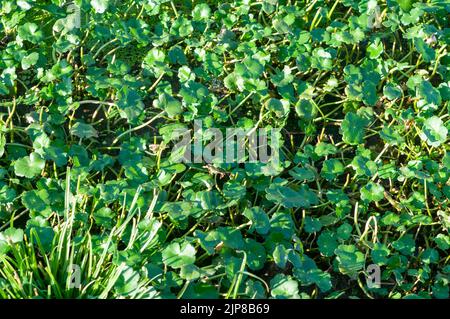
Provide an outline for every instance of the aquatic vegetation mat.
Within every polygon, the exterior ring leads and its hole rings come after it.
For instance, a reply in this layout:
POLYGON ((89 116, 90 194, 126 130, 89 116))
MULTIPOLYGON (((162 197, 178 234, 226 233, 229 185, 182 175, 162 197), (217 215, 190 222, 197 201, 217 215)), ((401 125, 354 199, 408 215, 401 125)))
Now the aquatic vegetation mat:
POLYGON ((417 1, 289 0, 225 1, 107 0, 1 0, 0 13, 0 298, 449 298, 450 199, 450 53, 450 2, 443 0, 417 1), (249 145, 250 134, 267 130, 269 160, 253 158, 249 151, 233 156, 237 146, 249 145), (246 134, 222 153, 214 135, 233 129, 246 134), (188 143, 180 144, 187 132, 188 143))

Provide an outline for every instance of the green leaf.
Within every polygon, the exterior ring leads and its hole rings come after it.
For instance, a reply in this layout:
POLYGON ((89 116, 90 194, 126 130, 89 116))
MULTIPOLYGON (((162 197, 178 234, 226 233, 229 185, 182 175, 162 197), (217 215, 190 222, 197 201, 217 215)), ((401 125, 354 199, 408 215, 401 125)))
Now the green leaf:
POLYGON ((316 284, 319 288, 321 292, 325 292, 329 291, 332 287, 331 276, 332 275, 319 269, 313 269, 308 272, 308 280, 316 284))
POLYGON ((213 285, 206 283, 199 282, 197 283, 191 283, 186 290, 186 291, 183 296, 183 298, 190 299, 215 299, 219 298, 219 293, 217 288, 213 285))
POLYGON ((215 230, 218 234, 218 238, 223 242, 224 246, 233 249, 242 249, 244 245, 244 243, 243 238, 241 232, 237 229, 232 228, 234 227, 220 227, 215 230))
POLYGON ((42 156, 45 157, 46 149, 49 148, 51 142, 49 137, 43 132, 39 134, 38 135, 34 140, 33 143, 33 147, 37 153, 38 153, 42 156))
POLYGON ((391 144, 392 145, 400 145, 404 142, 404 138, 395 128, 387 126, 384 126, 382 130, 379 133, 380 137, 387 143, 391 144))
POLYGON ((318 203, 318 199, 315 193, 310 190, 308 186, 304 185, 303 184, 297 192, 289 187, 273 184, 268 188, 266 190, 266 198, 287 208, 299 207, 303 208, 307 208, 318 203))
POLYGON ((143 114, 144 108, 144 104, 140 96, 137 91, 128 87, 124 87, 118 92, 117 96, 119 100, 117 104, 118 104, 122 118, 126 118, 131 123, 137 122, 138 118, 143 114))
POLYGON ((180 272, 180 277, 187 280, 192 281, 198 279, 202 274, 201 270, 195 265, 194 264, 191 264, 181 267, 180 272))
POLYGON ((45 161, 37 152, 33 152, 28 156, 23 157, 15 161, 14 166, 14 170, 16 175, 22 177, 32 178, 36 176, 44 169, 45 165, 45 161))
POLYGON ((406 11, 410 11, 411 7, 412 9, 412 5, 414 1, 415 0, 396 0, 396 1, 402 10, 406 11))
POLYGON ((223 193, 226 198, 237 200, 244 198, 246 194, 246 187, 240 184, 239 182, 235 181, 230 181, 226 183, 225 182, 223 189, 223 193))
POLYGON ((300 282, 302 286, 307 286, 312 284, 316 284, 323 293, 331 289, 332 285, 331 280, 331 275, 319 269, 315 263, 311 258, 304 254, 301 255, 292 253, 290 255, 290 260, 294 267, 293 274, 300 282))
POLYGON ((414 41, 415 47, 418 52, 422 55, 425 62, 430 62, 435 59, 436 54, 434 49, 433 49, 427 45, 423 39, 419 38, 415 38, 414 41))
POLYGON ((195 263, 195 257, 196 251, 194 247, 189 243, 184 241, 181 243, 175 242, 168 245, 162 252, 162 260, 164 264, 173 268, 179 268, 195 263))
POLYGON ((326 180, 331 181, 335 179, 340 175, 344 173, 344 166, 339 160, 335 159, 329 159, 331 160, 326 160, 323 162, 323 166, 321 172, 321 176, 323 176, 326 180))
POLYGON ((193 27, 191 21, 182 16, 179 16, 171 25, 170 30, 170 34, 174 36, 181 37, 186 37, 192 33, 193 31, 193 27))
POLYGON ((76 122, 72 127, 70 131, 72 135, 74 135, 80 138, 87 138, 98 137, 98 133, 92 125, 81 122, 76 122))
POLYGON ((352 168, 356 171, 357 175, 361 176, 368 176, 368 177, 372 176, 376 172, 378 168, 375 162, 370 160, 371 159, 365 156, 361 156, 357 155, 353 159, 351 163, 352 168))
POLYGON ((393 242, 392 245, 396 250, 405 255, 410 255, 414 254, 416 248, 414 239, 413 235, 409 234, 406 234, 399 239, 393 242))
POLYGON ((448 280, 442 280, 442 282, 438 282, 433 285, 432 288, 432 292, 434 297, 440 299, 448 299, 449 297, 449 285, 448 280))
POLYGON ((438 89, 433 87, 431 83, 428 81, 421 81, 417 89, 417 94, 421 97, 422 101, 419 101, 418 106, 419 106, 424 109, 430 108, 434 110, 435 110, 439 107, 442 102, 442 99, 440 93, 438 89))
POLYGON ((295 233, 295 225, 293 221, 291 216, 285 211, 281 211, 273 214, 270 220, 271 227, 269 235, 273 237, 274 242, 270 242, 270 239, 267 243, 271 249, 275 249, 275 246, 279 244, 285 242, 282 240, 292 240, 292 237, 295 233))
POLYGON ((250 269, 254 271, 257 271, 263 268, 266 261, 267 257, 266 251, 263 245, 252 239, 248 238, 247 238, 243 240, 245 243, 244 248, 247 254, 247 264, 250 269))
POLYGON ((335 250, 338 246, 338 243, 336 239, 336 235, 334 232, 328 231, 323 231, 319 236, 317 242, 319 249, 320 253, 324 256, 328 257, 333 256, 335 250))
POLYGON ((163 62, 164 62, 165 59, 165 55, 164 51, 159 48, 155 48, 157 47, 153 48, 149 51, 148 52, 144 59, 144 63, 148 65, 149 66, 157 66, 163 62))
POLYGON ((308 216, 306 216, 304 222, 304 228, 307 233, 313 233, 318 232, 322 229, 322 225, 319 219, 308 216))
POLYGON ((98 13, 104 13, 107 9, 109 4, 109 0, 91 0, 90 3, 92 7, 93 7, 97 14, 98 13))
POLYGON ((422 262, 427 263, 425 264, 436 263, 439 261, 439 254, 437 250, 433 248, 427 248, 422 252, 421 257, 422 262))
POLYGON ((371 255, 373 262, 380 266, 387 264, 389 253, 390 255, 390 251, 386 245, 379 243, 375 243, 371 251, 371 255))
POLYGON ((9 187, 6 185, 2 185, 2 183, 0 183, 0 203, 2 204, 6 204, 11 203, 17 198, 17 194, 15 190, 14 189, 9 187))
POLYGON ((270 228, 270 224, 269 219, 266 213, 259 207, 252 207, 250 208, 246 208, 243 213, 244 216, 249 219, 252 223, 250 230, 251 229, 255 229, 259 234, 263 235, 267 234, 270 228))
POLYGON ((380 80, 380 76, 377 71, 376 65, 376 61, 368 59, 360 66, 355 66, 351 64, 346 65, 344 69, 345 74, 344 78, 348 85, 346 86, 345 91, 350 100, 362 101, 365 105, 374 106, 378 100, 377 90, 377 86, 380 80))
POLYGON ((340 131, 343 136, 344 142, 351 145, 355 145, 363 143, 364 133, 365 128, 369 122, 366 118, 360 116, 352 112, 346 114, 341 126, 340 131))
POLYGON ((276 246, 272 254, 274 261, 278 267, 283 268, 285 268, 288 258, 288 253, 286 249, 282 244, 276 246))
POLYGON ((190 68, 186 66, 183 66, 179 68, 178 73, 178 77, 182 83, 195 80, 195 75, 190 68))
POLYGON ((383 46, 383 42, 381 42, 379 38, 375 38, 375 41, 370 44, 367 48, 367 51, 369 58, 373 59, 377 59, 383 52, 384 50, 383 46))
POLYGON ((296 167, 289 171, 289 174, 297 180, 300 181, 309 181, 307 182, 313 181, 316 179, 316 175, 314 171, 312 169, 306 168, 302 168, 296 167))
POLYGON ((289 102, 283 99, 281 100, 273 98, 271 98, 266 102, 266 106, 268 110, 274 113, 275 113, 275 115, 279 117, 283 117, 287 115, 289 111, 289 102))
POLYGON ((158 99, 153 102, 154 107, 159 108, 166 111, 167 115, 171 118, 172 118, 181 113, 183 110, 181 102, 169 95, 165 93, 164 93, 160 95, 159 95, 158 99))
POLYGON ((207 3, 203 3, 201 4, 197 4, 195 7, 192 12, 192 16, 194 21, 207 21, 211 14, 211 10, 207 3))
POLYGON ((35 44, 42 40, 43 38, 43 33, 39 28, 37 24, 33 23, 25 23, 18 28, 18 33, 20 37, 21 38, 35 44))
POLYGON ((125 296, 130 294, 134 291, 138 289, 140 278, 139 272, 135 271, 132 267, 126 266, 125 266, 120 273, 120 274, 117 279, 117 280, 114 284, 114 288, 117 293, 125 296))
POLYGON ((347 223, 345 223, 338 227, 336 233, 338 238, 342 240, 348 240, 351 236, 352 231, 353 229, 351 225, 347 223))
POLYGON ((11 244, 15 244, 19 243, 23 241, 24 233, 22 229, 18 229, 11 227, 7 229, 2 233, 0 233, 0 240, 6 241, 7 243, 11 244))
POLYGON ((55 233, 52 227, 49 226, 47 220, 41 216, 38 216, 28 220, 26 227, 26 233, 28 238, 31 238, 31 234, 33 234, 33 242, 37 243, 36 242, 36 236, 45 250, 46 252, 50 251, 55 233))
POLYGON ((233 249, 242 249, 244 245, 243 237, 239 230, 235 229, 231 227, 220 227, 207 233, 203 233, 202 231, 196 230, 194 234, 198 238, 202 248, 206 250, 210 255, 214 253, 216 247, 224 246, 233 249))
POLYGON ((104 207, 94 212, 93 216, 96 223, 97 224, 108 229, 111 229, 114 224, 114 219, 115 215, 110 208, 106 207, 104 207))
POLYGON ((438 234, 433 240, 439 248, 445 251, 449 249, 450 247, 450 236, 442 234, 438 234))
POLYGON ((312 100, 301 98, 299 100, 295 106, 295 110, 297 114, 300 118, 305 120, 308 121, 313 120, 315 116, 317 113, 317 106, 313 100, 312 100))
POLYGON ((448 130, 444 125, 443 121, 437 116, 433 116, 425 120, 422 128, 422 132, 420 134, 420 138, 424 141, 426 141, 428 145, 435 147, 439 146, 445 142, 447 138, 448 130))
POLYGON ((32 212, 35 212, 42 216, 48 217, 51 213, 50 196, 49 192, 45 189, 35 190, 28 191, 23 193, 22 200, 23 205, 32 212))
POLYGON ((319 157, 326 156, 336 154, 338 151, 337 147, 335 145, 326 143, 324 142, 320 142, 315 145, 314 153, 315 152, 319 157))
POLYGON ((387 83, 384 87, 383 90, 383 94, 390 100, 394 100, 400 98, 402 95, 402 90, 400 86, 399 85, 395 85, 391 83, 387 83))
POLYGON ((24 234, 23 230, 11 227, 2 232, 0 232, 0 257, 4 254, 8 253, 12 245, 22 242, 24 234))
POLYGON ((339 245, 335 251, 336 257, 338 264, 339 271, 344 274, 351 276, 355 276, 357 272, 363 268, 365 263, 365 258, 364 254, 359 251, 354 245, 339 245))
POLYGON ((39 54, 37 52, 33 52, 23 58, 21 62, 22 69, 26 70, 27 69, 28 69, 36 64, 39 58, 39 54))
POLYGON ((370 202, 374 201, 376 202, 382 200, 384 197, 384 187, 379 184, 372 182, 370 182, 361 188, 361 199, 364 201, 370 202))
POLYGON ((279 299, 300 299, 298 287, 298 282, 290 277, 292 276, 287 276, 283 274, 276 274, 274 278, 272 278, 270 282, 271 292, 272 297, 279 299))

